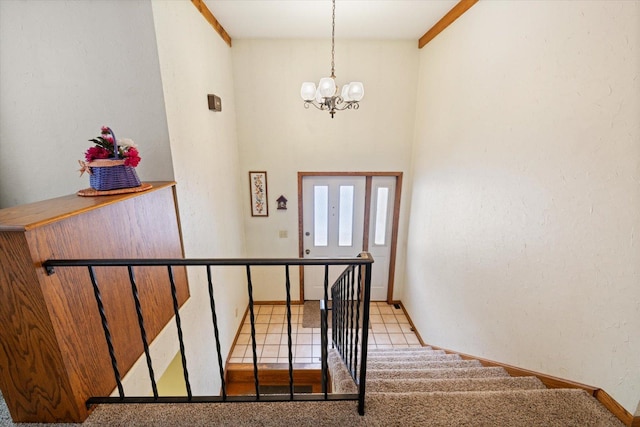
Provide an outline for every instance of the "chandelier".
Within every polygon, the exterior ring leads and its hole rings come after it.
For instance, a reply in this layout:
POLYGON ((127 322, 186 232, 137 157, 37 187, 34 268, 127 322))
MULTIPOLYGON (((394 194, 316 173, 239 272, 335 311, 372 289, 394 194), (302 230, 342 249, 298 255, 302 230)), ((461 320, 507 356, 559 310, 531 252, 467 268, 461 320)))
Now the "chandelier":
POLYGON ((318 109, 328 111, 332 119, 337 111, 359 108, 359 101, 364 97, 364 88, 362 82, 351 82, 343 86, 339 93, 335 80, 335 0, 332 0, 333 7, 332 14, 332 33, 331 42, 332 46, 331 55, 331 76, 321 78, 317 87, 314 82, 303 82, 300 93, 304 101, 304 105, 307 110, 311 104, 318 109))

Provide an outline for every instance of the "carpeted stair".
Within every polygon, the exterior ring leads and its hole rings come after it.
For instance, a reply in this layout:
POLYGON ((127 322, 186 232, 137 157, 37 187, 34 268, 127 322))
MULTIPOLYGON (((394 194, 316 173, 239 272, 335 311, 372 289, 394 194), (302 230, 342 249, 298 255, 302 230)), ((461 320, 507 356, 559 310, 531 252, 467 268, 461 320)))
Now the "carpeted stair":
MULTIPOLYGON (((389 419, 396 419, 395 425, 448 425, 531 426, 621 426, 622 424, 595 399, 582 390, 572 389, 548 389, 537 377, 512 377, 502 367, 483 367, 478 360, 462 360, 459 355, 425 347, 408 349, 369 350, 367 365, 367 408, 374 409, 385 401, 389 408, 402 408, 389 419)), ((332 350, 329 355, 334 393, 357 393, 357 387, 336 351, 332 350)))

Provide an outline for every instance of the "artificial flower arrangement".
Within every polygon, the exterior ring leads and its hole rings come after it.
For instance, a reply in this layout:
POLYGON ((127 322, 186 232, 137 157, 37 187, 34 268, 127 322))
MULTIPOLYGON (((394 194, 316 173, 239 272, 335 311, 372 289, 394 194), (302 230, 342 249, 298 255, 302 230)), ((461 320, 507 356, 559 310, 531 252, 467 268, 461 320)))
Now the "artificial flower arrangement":
POLYGON ((138 165, 141 159, 136 144, 130 139, 117 140, 113 132, 109 127, 103 126, 101 130, 101 135, 88 141, 96 144, 85 152, 85 162, 79 160, 81 176, 85 172, 89 172, 91 188, 101 191, 105 191, 126 188, 137 187, 141 184, 134 168, 138 165))

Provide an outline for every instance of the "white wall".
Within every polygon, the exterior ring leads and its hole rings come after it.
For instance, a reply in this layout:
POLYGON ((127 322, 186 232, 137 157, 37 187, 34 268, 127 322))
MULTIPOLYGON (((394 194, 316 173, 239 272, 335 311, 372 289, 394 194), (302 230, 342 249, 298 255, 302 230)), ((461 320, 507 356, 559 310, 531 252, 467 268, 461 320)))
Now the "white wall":
POLYGON ((118 138, 131 137, 139 146, 142 159, 137 171, 142 181, 173 180, 173 173, 151 8, 148 0, 87 2, 83 1, 25 1, 1 0, 0 5, 0 208, 71 194, 90 185, 87 175, 79 179, 78 164, 91 144, 87 140, 98 136, 102 125, 111 126, 118 138))
MULTIPOLYGON (((243 208, 240 198, 247 189, 240 185, 230 50, 190 2, 136 0, 89 2, 1 0, 0 6, 0 208, 73 193, 88 186, 88 177, 78 178, 78 161, 90 144, 87 140, 98 135, 102 124, 110 125, 119 137, 131 137, 140 147, 142 159, 138 171, 142 181, 176 179, 186 257, 244 257, 243 208), (207 93, 215 93, 223 97, 223 113, 213 113, 207 109, 207 93)), ((218 373, 210 370, 216 366, 204 271, 190 272, 191 297, 181 312, 194 393, 217 394, 220 383, 212 380, 218 373), (206 352, 209 358, 194 358, 194 352, 206 352)), ((241 271, 213 271, 224 361, 247 303, 241 271)), ((160 376, 177 351, 175 324, 171 322, 152 344, 155 373, 160 376)), ((143 357, 138 368, 132 370, 125 380, 125 391, 130 394, 147 392, 150 388, 143 357)))
MULTIPOLYGON (((158 42, 158 52, 166 105, 167 117, 177 187, 185 254, 187 258, 244 257, 243 208, 241 198, 248 190, 240 184, 233 78, 230 48, 224 43, 191 2, 155 1, 152 4, 158 42), (216 94, 222 98, 222 112, 208 111, 207 94, 216 94)), ((185 343, 194 394, 217 394, 220 389, 205 269, 199 268, 189 271, 191 297, 181 311, 182 322, 186 332, 185 343)), ((247 304, 244 270, 240 268, 213 269, 214 289, 218 319, 221 325, 222 359, 225 361, 247 304)))
MULTIPOLYGON (((331 49, 330 40, 236 40, 232 50, 234 66, 240 150, 240 168, 243 175, 242 200, 245 206, 244 226, 246 230, 248 255, 254 257, 298 257, 298 222, 297 171, 409 171, 413 130, 418 61, 418 50, 415 41, 336 41, 336 81, 340 85, 359 79, 365 85, 365 96, 358 111, 338 112, 332 120, 327 112, 304 108, 300 95, 301 82, 318 80, 330 74, 331 49), (249 170, 266 170, 268 175, 269 217, 251 217, 248 174, 249 170), (287 211, 277 211, 276 200, 282 194, 289 200, 287 211), (287 231, 289 238, 279 239, 279 230, 287 231)), ((260 300, 283 300, 285 295, 282 275, 265 272, 257 277, 256 298, 260 300)), ((403 265, 406 214, 402 220, 397 265, 403 265)), ((401 296, 403 268, 397 268, 396 297, 401 296)), ((298 287, 294 285, 295 299, 299 298, 298 287)), ((401 209, 405 215, 408 210, 404 202, 401 209)), ((291 279, 296 284, 297 275, 291 279)))
POLYGON ((604 388, 632 414, 640 396, 640 246, 637 241, 640 219, 640 3, 619 1, 518 2, 480 2, 421 51, 414 160, 414 177, 408 245, 407 282, 403 299, 425 342, 604 388))

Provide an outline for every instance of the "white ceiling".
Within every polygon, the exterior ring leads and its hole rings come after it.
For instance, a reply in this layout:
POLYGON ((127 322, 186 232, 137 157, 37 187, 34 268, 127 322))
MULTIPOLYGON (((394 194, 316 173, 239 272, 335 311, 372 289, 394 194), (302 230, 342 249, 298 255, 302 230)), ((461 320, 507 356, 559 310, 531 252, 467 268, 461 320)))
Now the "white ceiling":
MULTIPOLYGON (((207 6, 232 39, 263 38, 330 38, 331 30, 332 5, 330 0, 203 0, 207 6)), ((458 3, 458 0, 336 0, 336 38, 367 39, 418 39, 458 3)))

